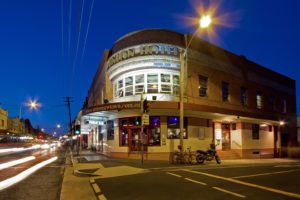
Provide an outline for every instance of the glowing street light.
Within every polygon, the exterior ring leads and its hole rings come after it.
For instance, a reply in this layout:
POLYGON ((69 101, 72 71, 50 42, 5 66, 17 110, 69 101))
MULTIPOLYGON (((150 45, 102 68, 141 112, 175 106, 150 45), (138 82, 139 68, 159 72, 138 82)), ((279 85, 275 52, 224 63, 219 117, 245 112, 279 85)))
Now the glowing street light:
MULTIPOLYGON (((197 31, 192 35, 192 36, 189 42, 188 43, 186 42, 186 44, 184 51, 181 51, 180 54, 180 147, 181 145, 180 152, 182 156, 184 152, 183 143, 184 123, 184 87, 185 89, 184 82, 184 74, 185 68, 187 65, 186 59, 185 58, 187 55, 187 51, 197 31)), ((212 19, 210 15, 204 15, 200 18, 199 23, 199 28, 204 29, 205 29, 209 28, 212 23, 212 19)), ((186 41, 187 41, 187 35, 185 34, 184 36, 186 41)))
POLYGON ((32 110, 37 110, 41 105, 35 100, 30 100, 27 104, 28 107, 32 110))
POLYGON ((210 15, 205 15, 201 16, 201 17, 199 21, 199 27, 202 28, 207 28, 211 25, 212 21, 212 19, 210 15))
POLYGON ((57 123, 56 128, 60 129, 62 127, 60 126, 62 125, 58 124, 57 123))

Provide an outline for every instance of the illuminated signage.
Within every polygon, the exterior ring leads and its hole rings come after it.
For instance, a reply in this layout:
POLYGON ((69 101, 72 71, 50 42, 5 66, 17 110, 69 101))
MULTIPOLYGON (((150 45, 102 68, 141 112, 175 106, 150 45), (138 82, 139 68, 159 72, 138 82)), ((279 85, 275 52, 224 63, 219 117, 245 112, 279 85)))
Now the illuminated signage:
POLYGON ((131 109, 140 109, 141 107, 141 106, 140 102, 128 102, 124 103, 120 103, 104 104, 96 106, 94 106, 83 111, 84 114, 88 114, 89 113, 105 111, 114 110, 131 109))
POLYGON ((176 57, 178 57, 182 49, 175 46, 162 44, 143 44, 145 45, 136 46, 122 50, 116 53, 109 58, 108 63, 108 67, 109 67, 121 61, 134 57, 138 56, 151 55, 168 55, 176 57))

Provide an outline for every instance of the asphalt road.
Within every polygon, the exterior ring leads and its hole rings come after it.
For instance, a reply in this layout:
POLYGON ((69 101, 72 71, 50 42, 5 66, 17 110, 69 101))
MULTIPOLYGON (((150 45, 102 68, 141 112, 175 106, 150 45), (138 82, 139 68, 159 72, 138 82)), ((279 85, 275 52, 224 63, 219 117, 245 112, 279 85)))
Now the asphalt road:
POLYGON ((37 157, 34 160, 30 161, 4 169, 0 171, 0 181, 3 181, 9 178, 17 175, 31 167, 36 165, 50 158, 56 157, 57 155, 58 159, 42 168, 30 175, 25 179, 1 191, 0 192, 0 199, 13 200, 17 200, 22 199, 27 200, 58 200, 60 197, 61 184, 62 182, 65 163, 65 149, 40 149, 36 150, 32 150, 4 155, 0 155, 0 164, 29 156, 33 156, 37 157))
POLYGON ((275 200, 300 199, 300 162, 292 162, 294 163, 276 164, 245 165, 215 166, 198 166, 185 168, 180 167, 171 169, 167 168, 156 169, 146 173, 108 178, 95 177, 95 181, 104 195, 108 200, 139 200, 162 199, 166 200, 193 199, 203 199, 207 200, 212 199, 256 199, 270 199, 275 200))

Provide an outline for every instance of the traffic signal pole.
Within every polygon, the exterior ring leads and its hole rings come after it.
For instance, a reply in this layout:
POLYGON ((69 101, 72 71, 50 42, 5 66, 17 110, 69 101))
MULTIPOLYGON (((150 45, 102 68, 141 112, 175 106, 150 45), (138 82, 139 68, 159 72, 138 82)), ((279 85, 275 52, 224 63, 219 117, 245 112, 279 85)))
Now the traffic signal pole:
POLYGON ((141 93, 141 164, 143 164, 144 160, 144 144, 143 146, 144 140, 143 142, 144 138, 144 135, 143 130, 144 132, 144 127, 142 118, 144 111, 144 104, 143 93, 141 93))

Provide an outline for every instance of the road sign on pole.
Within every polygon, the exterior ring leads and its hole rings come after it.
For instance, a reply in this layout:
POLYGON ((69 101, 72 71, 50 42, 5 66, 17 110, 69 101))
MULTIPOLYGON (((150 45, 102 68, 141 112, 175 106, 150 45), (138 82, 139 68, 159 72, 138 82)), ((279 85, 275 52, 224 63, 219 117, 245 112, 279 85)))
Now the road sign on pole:
POLYGON ((142 125, 149 125, 149 115, 147 114, 142 114, 142 125))

